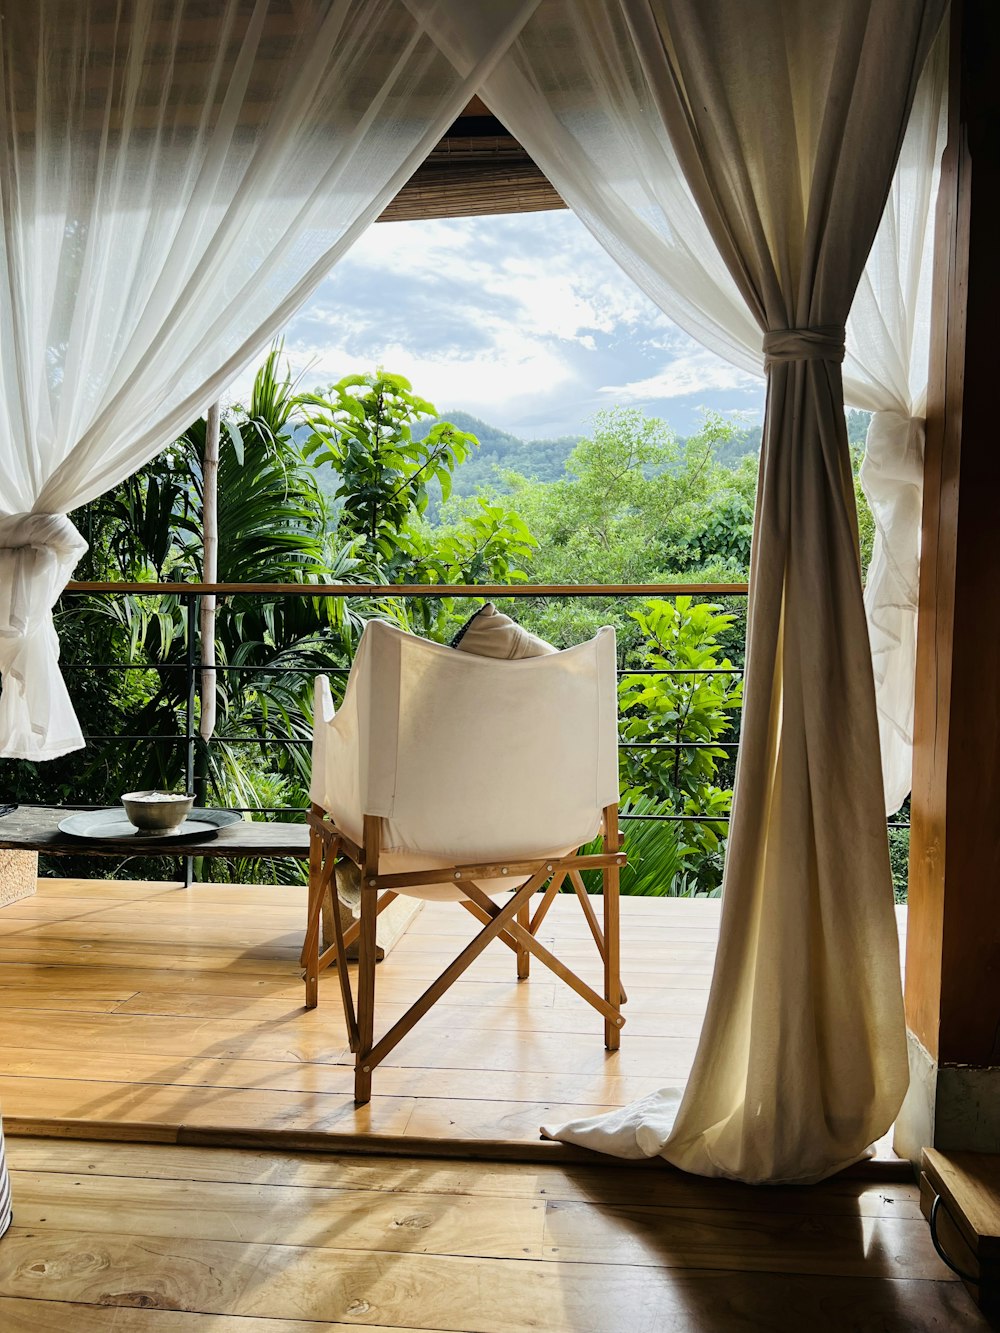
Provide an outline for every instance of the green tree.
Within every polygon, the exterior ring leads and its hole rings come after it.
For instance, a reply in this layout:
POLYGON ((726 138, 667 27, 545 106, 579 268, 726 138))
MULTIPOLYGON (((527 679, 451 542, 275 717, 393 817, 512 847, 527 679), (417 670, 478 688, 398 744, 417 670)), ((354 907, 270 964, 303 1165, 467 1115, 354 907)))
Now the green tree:
MULTIPOLYGON (((479 446, 474 436, 438 419, 424 433, 413 428, 437 417, 435 406, 413 392, 408 379, 382 371, 348 376, 326 390, 300 396, 310 434, 304 449, 316 466, 331 465, 340 480, 335 493, 336 531, 341 540, 353 542, 360 568, 372 582, 437 584, 518 581, 527 577, 522 566, 536 545, 524 520, 506 504, 482 496, 470 501, 453 521, 435 529, 425 520, 432 484, 448 498, 453 470, 479 446)), ((380 612, 441 639, 464 618, 464 611, 438 599, 421 599, 412 605, 389 599, 379 605, 380 612)))
MULTIPOLYGON (((598 414, 592 435, 575 446, 561 480, 544 484, 514 473, 504 474, 511 487, 510 502, 538 542, 527 564, 532 583, 648 583, 695 579, 702 581, 742 581, 747 573, 756 471, 754 458, 734 470, 716 464, 715 455, 733 435, 733 427, 717 414, 706 414, 701 431, 681 442, 663 422, 632 408, 615 408, 598 414)), ((606 622, 616 626, 626 655, 640 640, 620 600, 596 598, 585 601, 518 602, 518 614, 540 635, 561 646, 582 640, 606 622)))
POLYGON ((337 522, 340 533, 363 541, 362 564, 370 573, 394 580, 406 570, 409 558, 394 540, 415 514, 423 514, 428 502, 428 484, 436 480, 447 498, 453 469, 475 448, 475 437, 445 422, 438 422, 423 438, 413 439, 415 422, 436 416, 434 405, 414 394, 407 379, 379 370, 373 373, 349 375, 323 392, 304 394, 297 400, 307 410, 306 421, 312 433, 305 450, 317 466, 330 463, 340 480, 334 499, 339 503, 337 522))

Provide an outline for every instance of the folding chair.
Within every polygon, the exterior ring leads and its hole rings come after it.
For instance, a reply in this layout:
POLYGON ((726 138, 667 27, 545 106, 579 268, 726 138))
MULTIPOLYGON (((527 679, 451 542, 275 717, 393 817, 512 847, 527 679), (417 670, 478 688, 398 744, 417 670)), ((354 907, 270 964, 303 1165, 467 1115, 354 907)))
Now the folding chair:
POLYGON ((309 900, 303 961, 307 1008, 317 1006, 319 974, 336 960, 351 1051, 355 1054, 355 1101, 370 1101, 373 1070, 496 937, 515 953, 517 978, 527 978, 532 954, 603 1016, 605 1047, 618 1050, 625 997, 619 978, 619 871, 625 860, 618 828, 617 698, 615 632, 605 627, 589 643, 548 655, 505 662, 459 652, 374 621, 365 628, 339 711, 335 711, 327 677, 317 678, 314 726, 309 900), (457 900, 484 927, 398 1021, 376 1042, 374 1036, 376 917, 399 894, 431 900, 457 900), (566 879, 580 902, 604 964, 603 994, 599 994, 538 941, 537 931, 566 879), (360 868, 361 918, 345 930, 338 910, 332 912, 335 942, 320 953, 321 909, 327 893, 336 897, 336 863, 345 856, 360 868), (603 930, 580 872, 597 868, 603 875, 603 930), (354 939, 359 941, 357 1003, 351 988, 346 953, 354 939), (601 833, 601 852, 584 855, 578 849, 601 833), (532 915, 530 899, 543 894, 532 915), (501 906, 492 898, 510 892, 501 906))

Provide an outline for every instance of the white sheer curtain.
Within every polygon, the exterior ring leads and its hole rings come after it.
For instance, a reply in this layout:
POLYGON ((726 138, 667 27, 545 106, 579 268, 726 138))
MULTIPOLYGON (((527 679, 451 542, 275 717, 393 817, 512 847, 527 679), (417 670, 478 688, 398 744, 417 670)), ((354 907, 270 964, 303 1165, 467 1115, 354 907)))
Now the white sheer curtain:
POLYGON ((734 0, 545 0, 485 87, 485 97, 625 269, 680 324, 738 364, 757 365, 762 331, 769 379, 753 559, 743 737, 724 888, 722 931, 708 1014, 690 1084, 682 1100, 667 1092, 618 1116, 562 1128, 558 1136, 628 1157, 661 1153, 683 1169, 750 1180, 810 1180, 824 1176, 862 1155, 895 1118, 907 1077, 870 650, 862 597, 841 377, 845 322, 882 214, 920 70, 943 11, 943 0, 783 0, 751 7, 734 0))
POLYGON ((46 0, 45 5, 1 0, 3 43, 0 58, 0 623, 0 757, 51 758, 83 744, 60 672, 50 610, 85 546, 65 514, 127 477, 181 431, 254 356, 398 190, 470 97, 538 0, 466 6, 448 21, 460 33, 464 62, 459 70, 428 33, 438 7, 434 0, 254 0, 46 0))
POLYGON ((845 402, 872 412, 860 479, 875 521, 874 543, 865 584, 865 603, 874 670, 886 812, 891 815, 904 803, 911 786, 918 587, 923 486, 924 422, 927 390, 935 207, 947 129, 948 33, 943 27, 921 77, 885 210, 848 319, 846 356, 843 369, 845 402))
MULTIPOLYGON (((684 330, 736 366, 764 376, 759 330, 699 212, 664 127, 647 113, 644 84, 635 77, 631 53, 621 45, 619 32, 624 20, 616 5, 565 5, 548 0, 485 86, 486 98, 531 153, 578 216, 629 276, 684 330)), ((872 649, 887 813, 897 811, 910 786, 924 399, 926 385, 934 206, 946 119, 947 33, 942 31, 920 79, 889 198, 847 322, 844 394, 847 404, 874 412, 861 479, 877 523, 874 548, 866 579, 865 603, 872 649)))

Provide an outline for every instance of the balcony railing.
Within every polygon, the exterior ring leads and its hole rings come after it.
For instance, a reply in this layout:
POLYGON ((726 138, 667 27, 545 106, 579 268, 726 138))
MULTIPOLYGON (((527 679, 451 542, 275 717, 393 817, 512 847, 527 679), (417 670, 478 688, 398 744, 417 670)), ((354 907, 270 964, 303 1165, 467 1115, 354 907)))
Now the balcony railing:
MULTIPOLYGON (((512 599, 606 599, 642 602, 688 595, 700 599, 746 598, 748 585, 689 582, 620 585, 454 584, 430 585, 142 582, 76 582, 68 585, 59 609, 65 615, 77 597, 177 597, 184 609, 183 661, 95 662, 69 658, 62 665, 73 693, 73 678, 84 672, 126 673, 135 672, 183 673, 182 731, 174 734, 153 733, 135 729, 124 732, 94 731, 86 735, 88 743, 105 747, 105 753, 124 746, 173 747, 181 752, 179 768, 187 792, 210 802, 220 800, 199 761, 212 746, 308 748, 309 739, 281 734, 273 725, 257 735, 232 735, 223 730, 204 740, 199 736, 197 720, 199 689, 207 674, 264 676, 303 674, 303 665, 257 665, 205 664, 199 652, 199 610, 204 596, 319 599, 384 602, 388 599, 473 599, 506 602, 512 599)), ((743 676, 743 666, 697 668, 632 666, 622 660, 628 645, 620 641, 619 676, 743 676)), ((692 740, 620 741, 623 749, 637 751, 712 749, 727 751, 735 762, 739 747, 738 732, 730 739, 704 741, 692 740)), ((624 818, 719 825, 728 823, 728 814, 680 812, 624 816, 624 818)), ((255 816, 288 819, 300 819, 305 812, 298 806, 243 805, 230 807, 255 816)), ((63 800, 57 792, 37 804, 63 804, 68 809, 92 809, 115 802, 118 792, 90 804, 63 800)), ((345 676, 351 668, 342 661, 321 667, 327 674, 345 676)), ((889 827, 908 827, 907 821, 895 820, 889 827)), ((45 768, 36 769, 44 782, 45 768)))

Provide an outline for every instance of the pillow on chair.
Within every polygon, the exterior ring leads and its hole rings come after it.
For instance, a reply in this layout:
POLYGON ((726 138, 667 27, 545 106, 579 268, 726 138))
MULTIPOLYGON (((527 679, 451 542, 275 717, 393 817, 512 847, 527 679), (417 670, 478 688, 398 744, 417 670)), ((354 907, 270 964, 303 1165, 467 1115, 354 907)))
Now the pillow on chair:
POLYGON ((453 648, 476 655, 498 659, 520 659, 555 653, 557 649, 542 639, 519 625, 511 618, 498 611, 493 603, 487 602, 462 627, 451 642, 453 648))

